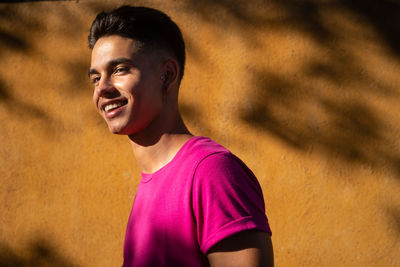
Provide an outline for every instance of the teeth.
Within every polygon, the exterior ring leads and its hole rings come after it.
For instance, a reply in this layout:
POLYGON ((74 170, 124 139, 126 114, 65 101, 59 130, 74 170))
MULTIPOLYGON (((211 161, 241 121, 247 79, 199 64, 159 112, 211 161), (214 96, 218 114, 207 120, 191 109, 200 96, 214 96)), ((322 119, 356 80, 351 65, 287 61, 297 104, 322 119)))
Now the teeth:
POLYGON ((110 104, 106 105, 104 109, 106 112, 112 109, 117 108, 123 105, 121 104, 123 103, 112 103, 114 104, 110 104))

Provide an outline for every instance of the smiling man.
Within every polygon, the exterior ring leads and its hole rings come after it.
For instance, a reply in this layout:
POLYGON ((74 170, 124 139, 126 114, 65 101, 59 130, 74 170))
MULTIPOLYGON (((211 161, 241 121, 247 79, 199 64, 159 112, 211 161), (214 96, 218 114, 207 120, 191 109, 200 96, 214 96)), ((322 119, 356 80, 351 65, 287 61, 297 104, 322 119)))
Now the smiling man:
POLYGON ((184 124, 178 109, 178 93, 185 66, 185 46, 180 30, 166 14, 151 8, 123 6, 108 13, 101 12, 90 27, 89 46, 92 50, 91 64, 89 75, 94 85, 93 101, 99 113, 103 117, 112 133, 128 135, 136 159, 142 170, 142 178, 137 191, 127 226, 124 245, 124 266, 273 266, 273 256, 270 236, 271 232, 266 218, 262 191, 256 178, 243 162, 225 148, 206 137, 193 136, 184 124))

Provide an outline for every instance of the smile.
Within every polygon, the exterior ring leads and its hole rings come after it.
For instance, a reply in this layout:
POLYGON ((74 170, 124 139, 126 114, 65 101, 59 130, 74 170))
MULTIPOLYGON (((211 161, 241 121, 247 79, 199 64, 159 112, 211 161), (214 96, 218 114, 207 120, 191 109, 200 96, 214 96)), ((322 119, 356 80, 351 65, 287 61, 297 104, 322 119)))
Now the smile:
POLYGON ((127 100, 123 100, 125 101, 113 102, 115 103, 110 103, 104 106, 104 108, 103 108, 105 112, 107 112, 111 110, 115 109, 127 104, 127 100))

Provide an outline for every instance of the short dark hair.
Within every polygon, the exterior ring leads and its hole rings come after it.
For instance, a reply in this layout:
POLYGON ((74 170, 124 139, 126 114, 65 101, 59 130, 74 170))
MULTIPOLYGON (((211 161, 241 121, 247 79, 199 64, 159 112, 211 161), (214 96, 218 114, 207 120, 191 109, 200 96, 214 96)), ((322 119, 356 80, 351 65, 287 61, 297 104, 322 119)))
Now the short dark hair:
POLYGON ((169 53, 178 63, 180 67, 180 79, 183 77, 185 64, 185 46, 181 31, 177 25, 171 20, 169 16, 159 10, 143 7, 122 6, 108 13, 102 12, 98 14, 92 24, 88 38, 90 48, 93 49, 97 40, 104 36, 117 35, 124 37, 135 39, 143 49, 150 48, 158 49, 169 53))

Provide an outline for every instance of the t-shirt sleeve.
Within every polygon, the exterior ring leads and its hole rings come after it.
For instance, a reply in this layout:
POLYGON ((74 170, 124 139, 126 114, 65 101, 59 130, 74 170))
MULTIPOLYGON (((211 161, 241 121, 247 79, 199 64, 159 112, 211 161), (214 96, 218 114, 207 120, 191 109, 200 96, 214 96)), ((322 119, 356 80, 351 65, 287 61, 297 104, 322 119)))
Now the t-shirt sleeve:
POLYGON ((201 251, 206 254, 211 247, 220 241, 234 234, 247 230, 258 230, 271 233, 265 213, 264 201, 260 185, 252 172, 246 167, 242 161, 230 153, 218 153, 207 156, 199 163, 194 174, 193 183, 193 210, 196 221, 197 235, 201 251))

